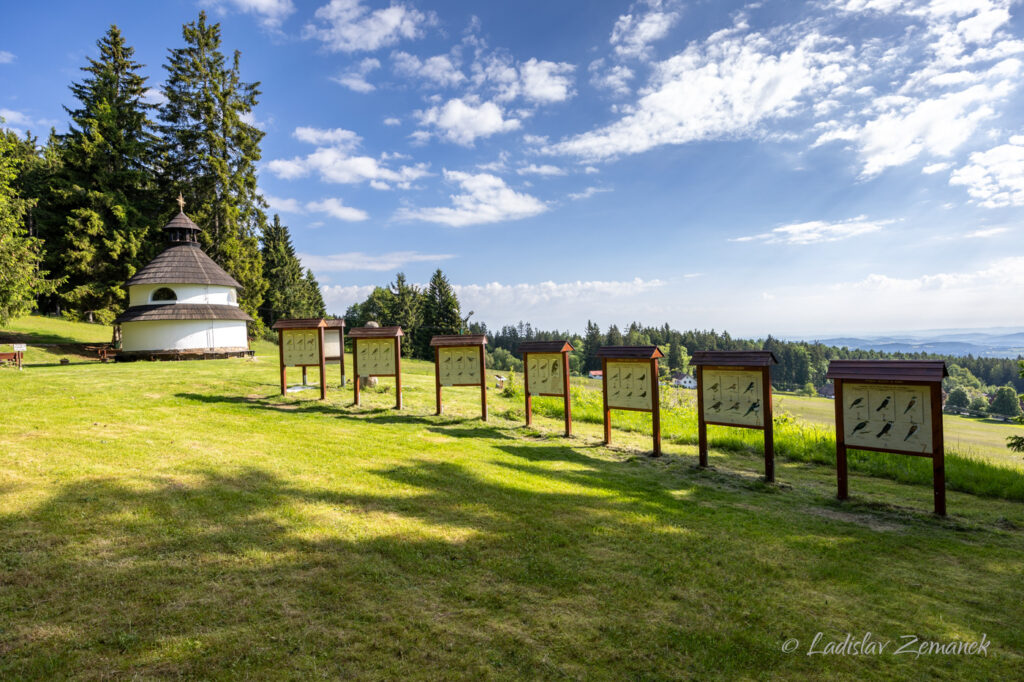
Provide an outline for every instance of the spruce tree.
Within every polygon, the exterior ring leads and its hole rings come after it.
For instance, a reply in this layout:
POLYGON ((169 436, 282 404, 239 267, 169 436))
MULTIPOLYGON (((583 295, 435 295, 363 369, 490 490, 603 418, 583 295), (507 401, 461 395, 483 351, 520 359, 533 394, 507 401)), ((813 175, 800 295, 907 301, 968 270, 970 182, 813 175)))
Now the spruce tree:
POLYGON ((316 279, 312 270, 307 268, 305 277, 303 281, 307 292, 306 299, 306 308, 304 314, 307 317, 326 317, 326 307, 322 295, 319 283, 316 279))
POLYGON ((462 321, 459 303, 453 289, 442 271, 438 268, 432 276, 423 298, 422 315, 422 323, 415 339, 416 356, 427 360, 433 357, 429 343, 432 336, 442 334, 459 334, 462 321))
POLYGON ((201 239, 206 252, 243 286, 239 305, 256 318, 267 288, 257 236, 266 225, 265 204, 257 189, 256 163, 261 159, 260 144, 264 133, 246 121, 259 101, 259 82, 242 82, 240 71, 240 52, 236 50, 230 63, 221 51, 220 24, 208 24, 205 12, 201 12, 197 21, 183 26, 184 47, 171 50, 165 69, 168 74, 164 89, 167 100, 160 110, 160 130, 164 137, 162 192, 171 197, 180 192, 186 197, 190 217, 202 228, 201 239))
POLYGON ((309 295, 308 286, 304 280, 302 266, 295 253, 287 226, 281 224, 279 215, 274 215, 272 223, 263 231, 261 252, 264 278, 268 285, 267 293, 260 311, 263 322, 268 326, 272 325, 276 320, 309 316, 304 314, 309 305, 309 295))
MULTIPOLYGON (((401 327, 405 333, 414 339, 421 324, 422 304, 422 295, 417 286, 408 283, 404 273, 398 272, 395 281, 390 287, 393 295, 393 302, 390 323, 401 327)), ((403 345, 403 355, 412 355, 414 350, 412 343, 403 345)))
POLYGON ((685 371, 683 352, 683 350, 677 338, 673 337, 669 347, 668 362, 668 367, 672 370, 681 371, 685 371))
POLYGON ((583 371, 586 372, 601 369, 601 361, 597 354, 598 350, 603 344, 603 338, 598 325, 588 320, 583 345, 583 371))
POLYGON ((55 283, 46 279, 47 273, 39 268, 43 258, 41 240, 29 235, 24 226, 26 215, 32 203, 19 195, 16 186, 24 165, 24 159, 18 157, 21 143, 12 131, 0 131, 0 326, 5 325, 13 318, 27 314, 35 309, 37 296, 51 292, 55 283))
POLYGON ((624 341, 621 333, 617 326, 613 324, 610 326, 605 338, 606 340, 606 345, 615 346, 623 345, 624 341))
POLYGON ((155 139, 149 114, 153 106, 144 101, 147 79, 138 72, 142 65, 133 60, 134 49, 128 45, 114 24, 97 43, 101 54, 81 69, 88 75, 70 88, 79 104, 75 109, 66 108, 72 120, 69 132, 56 138, 61 162, 52 180, 40 215, 40 232, 46 241, 47 265, 65 280, 58 292, 68 315, 108 323, 127 305, 125 283, 152 255, 146 238, 155 221, 154 186, 155 139))

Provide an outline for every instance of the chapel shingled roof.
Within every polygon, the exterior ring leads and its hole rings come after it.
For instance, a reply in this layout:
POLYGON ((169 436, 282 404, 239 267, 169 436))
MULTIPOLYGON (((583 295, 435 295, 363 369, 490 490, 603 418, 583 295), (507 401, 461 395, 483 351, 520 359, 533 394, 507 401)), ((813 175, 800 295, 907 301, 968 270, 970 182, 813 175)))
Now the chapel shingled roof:
POLYGON ((190 303, 168 303, 134 306, 129 308, 115 319, 115 323, 149 321, 172 320, 229 320, 252 321, 251 317, 242 309, 233 305, 202 304, 190 303))
POLYGON ((241 285, 227 273, 195 243, 183 243, 170 246, 139 271, 127 282, 128 286, 144 284, 210 284, 234 287, 240 289, 241 285))

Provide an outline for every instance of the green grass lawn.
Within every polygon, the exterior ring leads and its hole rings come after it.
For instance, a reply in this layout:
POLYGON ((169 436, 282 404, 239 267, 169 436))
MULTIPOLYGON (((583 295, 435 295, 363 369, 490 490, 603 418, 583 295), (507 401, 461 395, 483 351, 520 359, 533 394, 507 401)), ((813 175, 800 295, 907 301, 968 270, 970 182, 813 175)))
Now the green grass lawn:
POLYGON ((312 390, 279 397, 275 347, 259 345, 257 360, 36 366, 0 374, 0 656, 0 679, 109 678, 291 679, 510 679, 1019 678, 1024 660, 1024 507, 1022 503, 950 491, 948 519, 932 517, 930 487, 852 473, 849 503, 836 502, 833 467, 783 458, 777 464, 778 485, 763 484, 761 457, 749 449, 712 450, 710 470, 698 469, 694 445, 666 438, 664 458, 650 459, 647 433, 616 430, 613 448, 600 445, 600 424, 578 421, 574 439, 561 439, 559 420, 539 415, 532 430, 521 426, 522 405, 490 391, 491 420, 483 425, 474 389, 446 389, 446 416, 433 417, 433 365, 405 362, 405 411, 395 412, 389 380, 365 394, 363 408, 351 407, 351 390, 332 389, 323 403, 312 390), (893 655, 904 634, 930 640, 979 639, 991 640, 987 656, 893 655), (833 640, 867 633, 893 643, 878 656, 807 656, 807 646, 818 631, 833 640), (800 641, 796 653, 781 651, 792 637, 800 641))

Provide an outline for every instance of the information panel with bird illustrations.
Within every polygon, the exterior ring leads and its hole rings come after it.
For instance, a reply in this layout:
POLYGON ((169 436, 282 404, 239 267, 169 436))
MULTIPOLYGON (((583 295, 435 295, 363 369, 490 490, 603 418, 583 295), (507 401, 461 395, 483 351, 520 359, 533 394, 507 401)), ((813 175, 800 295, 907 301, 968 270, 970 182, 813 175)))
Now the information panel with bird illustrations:
POLYGON ((607 364, 607 377, 608 407, 617 409, 652 410, 652 379, 650 365, 642 362, 620 361, 608 359, 607 364))
POLYGON ((538 395, 547 395, 562 396, 564 392, 563 374, 562 369, 563 361, 561 353, 529 353, 527 357, 527 372, 529 385, 528 389, 531 394, 538 395))
POLYGON ((932 410, 929 387, 919 385, 894 385, 862 384, 846 382, 843 389, 845 441, 847 446, 921 453, 931 453, 933 449, 932 434, 932 410))
POLYGON ((764 413, 761 371, 728 370, 707 367, 702 370, 704 421, 711 423, 755 427, 762 427, 764 423, 764 413))
POLYGON ((478 347, 438 347, 439 378, 441 386, 477 385, 481 382, 480 359, 480 353, 478 347))
POLYGON ((307 365, 316 365, 320 363, 319 340, 319 335, 316 329, 297 329, 295 330, 282 330, 283 354, 284 365, 293 367, 307 365))
POLYGON ((392 375, 396 373, 395 364, 395 347, 396 339, 390 338, 363 338, 358 340, 357 349, 358 370, 361 377, 392 375))

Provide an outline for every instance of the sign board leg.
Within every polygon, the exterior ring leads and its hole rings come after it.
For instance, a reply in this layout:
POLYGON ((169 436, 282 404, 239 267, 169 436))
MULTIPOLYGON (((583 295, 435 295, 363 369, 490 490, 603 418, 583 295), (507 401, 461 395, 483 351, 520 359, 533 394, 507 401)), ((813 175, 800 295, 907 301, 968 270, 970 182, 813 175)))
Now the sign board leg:
POLYGON ((286 395, 286 373, 287 371, 284 359, 283 342, 283 330, 279 329, 278 332, 280 372, 280 390, 282 396, 286 395))
POLYGON ((848 499, 847 452, 845 442, 845 428, 843 414, 844 399, 843 394, 843 381, 839 379, 834 379, 836 434, 836 459, 837 469, 838 499, 843 500, 848 499))
POLYGON ((565 429, 565 437, 571 437, 572 433, 571 403, 570 392, 569 367, 569 356, 568 352, 562 351, 563 361, 563 395, 564 407, 565 429))
POLYGON ((662 455, 661 444, 660 403, 660 384, 658 374, 658 365, 657 360, 650 360, 650 374, 652 386, 652 403, 653 407, 652 416, 653 444, 653 456, 656 457, 662 455))
POLYGON ((708 467, 708 453, 707 430, 706 424, 704 419, 703 378, 703 367, 698 365, 696 369, 697 379, 698 443, 699 466, 704 467, 708 467))
POLYGON ((941 383, 934 383, 931 388, 932 426, 933 450, 933 472, 934 506, 935 515, 946 516, 946 499, 944 461, 944 442, 941 383))
POLYGON ((774 447, 772 395, 770 379, 770 367, 764 367, 762 371, 762 403, 764 446, 765 468, 765 481, 770 482, 775 482, 774 465, 774 447))
POLYGON ((532 402, 531 395, 529 390, 528 353, 524 353, 523 358, 524 385, 525 405, 525 422, 526 426, 532 426, 532 402))
POLYGON ((441 415, 443 410, 442 405, 442 389, 440 379, 439 348, 435 346, 434 351, 435 377, 435 389, 436 411, 436 415, 441 415))
POLYGON ((608 389, 607 382, 607 363, 606 359, 602 358, 602 383, 603 405, 603 415, 604 443, 607 445, 611 443, 611 435, 610 412, 608 405, 608 398, 607 393, 608 389))
POLYGON ((320 399, 323 400, 326 398, 326 382, 325 349, 325 333, 323 327, 318 327, 319 354, 320 389, 320 399))
POLYGON ((353 364, 354 380, 353 384, 354 398, 354 405, 359 406, 360 404, 360 375, 358 369, 358 339, 353 339, 353 364))
POLYGON ((396 371, 395 375, 396 383, 396 402, 395 409, 402 410, 402 393, 401 370, 401 338, 396 336, 394 345, 395 351, 395 365, 396 371))
POLYGON ((484 348, 482 344, 479 348, 479 359, 481 375, 481 381, 480 385, 481 395, 482 421, 486 422, 488 417, 487 406, 486 364, 486 360, 484 348))

